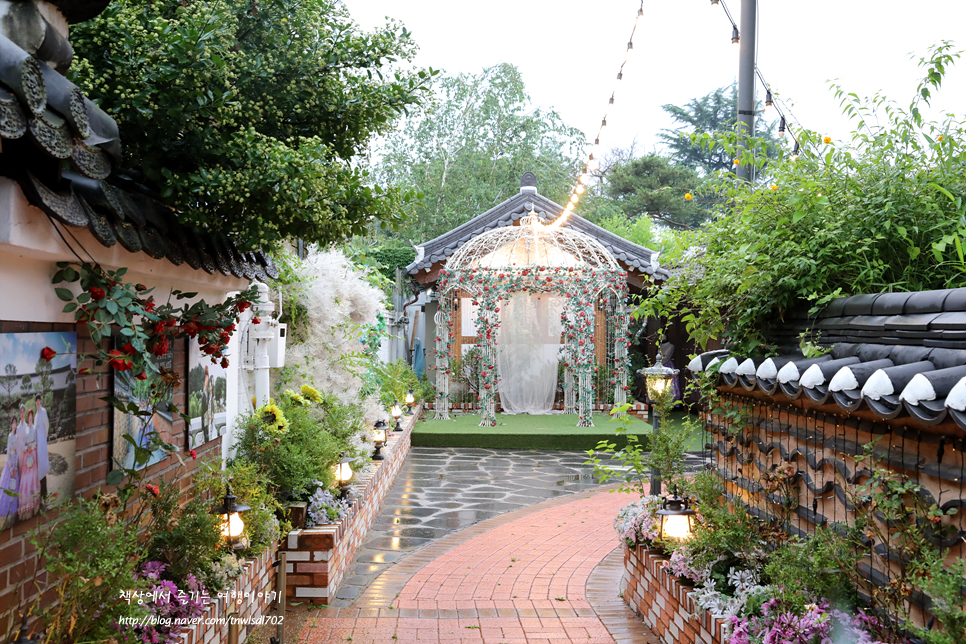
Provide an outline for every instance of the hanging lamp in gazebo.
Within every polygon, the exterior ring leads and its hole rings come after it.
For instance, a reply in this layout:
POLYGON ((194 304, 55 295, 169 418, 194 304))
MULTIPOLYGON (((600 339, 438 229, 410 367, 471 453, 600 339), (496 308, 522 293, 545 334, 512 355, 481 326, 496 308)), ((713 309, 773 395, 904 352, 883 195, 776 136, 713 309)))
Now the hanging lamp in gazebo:
POLYGON ((544 225, 538 216, 520 218, 520 225, 494 228, 468 241, 450 257, 438 280, 439 311, 436 316, 437 386, 436 419, 449 419, 449 390, 454 343, 454 305, 460 297, 469 297, 477 308, 476 327, 480 352, 480 388, 481 426, 495 426, 495 397, 499 381, 497 365, 497 347, 500 340, 500 311, 514 294, 549 295, 563 299, 561 356, 565 366, 565 412, 579 414, 578 427, 592 426, 595 362, 595 316, 598 303, 608 299, 613 306, 613 371, 610 382, 614 387, 614 405, 626 402, 627 382, 627 276, 615 259, 597 240, 570 228, 544 225))

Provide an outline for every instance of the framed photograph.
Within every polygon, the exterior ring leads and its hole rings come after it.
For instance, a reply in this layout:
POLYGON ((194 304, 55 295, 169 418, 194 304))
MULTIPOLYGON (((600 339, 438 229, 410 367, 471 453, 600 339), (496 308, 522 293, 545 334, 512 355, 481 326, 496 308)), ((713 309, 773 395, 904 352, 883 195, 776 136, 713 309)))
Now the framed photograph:
MULTIPOLYGON (((134 446, 123 436, 131 436, 139 446, 145 447, 149 445, 152 436, 156 433, 165 441, 171 443, 173 434, 174 414, 168 411, 168 407, 174 400, 170 394, 167 400, 162 401, 161 409, 150 418, 145 418, 113 409, 113 419, 111 445, 112 449, 112 469, 119 467, 141 469, 159 462, 167 456, 164 449, 157 449, 145 464, 136 466, 134 446)), ((139 381, 131 371, 114 371, 114 396, 122 403, 136 403, 143 411, 149 407, 149 394, 153 386, 159 379, 159 375, 151 370, 147 370, 147 378, 139 381)), ((170 348, 167 354, 153 358, 155 365, 168 370, 174 370, 174 351, 170 348)), ((115 345, 126 343, 126 340, 115 338, 115 345)))
POLYGON ((0 529, 5 529, 72 498, 74 493, 76 408, 76 333, 43 332, 0 334, 0 465, 0 529), (58 353, 49 362, 41 358, 41 352, 47 346, 58 353))
POLYGON ((192 450, 226 433, 227 417, 226 407, 227 397, 227 374, 225 369, 211 362, 210 357, 203 353, 201 344, 195 339, 190 339, 188 349, 188 414, 190 418, 187 443, 192 450))

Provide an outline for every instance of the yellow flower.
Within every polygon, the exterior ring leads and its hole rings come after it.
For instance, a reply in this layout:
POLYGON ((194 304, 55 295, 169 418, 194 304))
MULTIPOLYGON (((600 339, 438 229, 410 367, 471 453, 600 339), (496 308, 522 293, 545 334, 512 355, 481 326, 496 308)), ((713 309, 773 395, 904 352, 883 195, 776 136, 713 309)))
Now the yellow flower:
POLYGON ((733 164, 736 165, 740 165, 741 162, 740 159, 734 159, 733 164))
POLYGON ((309 401, 301 395, 296 393, 290 389, 286 389, 284 392, 285 396, 289 399, 291 403, 301 406, 309 406, 309 401))
POLYGON ((684 196, 685 200, 690 201, 691 201, 693 197, 692 197, 691 193, 686 193, 684 196))
POLYGON ((831 137, 827 136, 826 135, 823 140, 825 144, 830 144, 832 141, 831 137))
POLYGON ((321 403, 323 400, 321 393, 316 389, 310 385, 303 384, 300 389, 302 396, 311 401, 317 403, 321 403))
POLYGON ((272 400, 258 410, 255 414, 265 423, 267 432, 274 434, 283 434, 287 430, 288 422, 282 411, 272 400))
POLYGON ((777 185, 773 184, 769 187, 774 191, 777 191, 778 188, 777 185))
POLYGON ((937 139, 937 141, 941 142, 943 139, 944 138, 943 135, 939 135, 937 139))

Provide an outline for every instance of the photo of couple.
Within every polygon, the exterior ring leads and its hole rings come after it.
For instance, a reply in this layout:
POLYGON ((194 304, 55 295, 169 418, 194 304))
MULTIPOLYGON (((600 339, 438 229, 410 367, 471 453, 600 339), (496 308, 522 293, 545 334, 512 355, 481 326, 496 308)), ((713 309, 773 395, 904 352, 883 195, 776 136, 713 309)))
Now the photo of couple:
POLYGON ((0 379, 0 442, 3 446, 2 467, 0 474, 0 529, 5 529, 72 497, 74 489, 74 438, 76 422, 76 333, 26 333, 22 334, 0 334, 0 364, 4 365, 0 379), (49 361, 40 359, 40 351, 48 346, 58 353, 49 361))
POLYGON ((211 363, 210 358, 202 352, 200 343, 195 339, 189 341, 188 362, 189 367, 188 388, 188 415, 191 419, 188 429, 188 447, 194 449, 225 433, 227 422, 226 404, 227 398, 227 373, 221 366, 211 363))

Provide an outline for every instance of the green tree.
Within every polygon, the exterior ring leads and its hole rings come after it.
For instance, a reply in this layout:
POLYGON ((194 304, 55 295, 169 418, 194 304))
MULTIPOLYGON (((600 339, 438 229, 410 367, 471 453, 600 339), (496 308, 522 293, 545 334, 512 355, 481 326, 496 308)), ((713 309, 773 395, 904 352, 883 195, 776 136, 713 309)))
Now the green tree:
MULTIPOLYGON (((737 120, 737 81, 728 86, 721 87, 704 96, 693 99, 683 106, 668 104, 661 106, 679 125, 673 129, 662 129, 657 138, 664 142, 672 162, 705 174, 711 174, 718 171, 730 171, 733 167, 733 157, 725 148, 705 149, 692 145, 691 134, 698 133, 734 132, 737 120)), ((769 148, 776 146, 775 121, 766 124, 762 107, 759 102, 756 106, 756 136, 769 148)))
POLYGON ((677 228, 692 228, 707 220, 710 214, 706 204, 693 197, 704 181, 694 170, 685 166, 673 164, 670 158, 655 153, 615 166, 607 176, 603 189, 604 194, 630 218, 648 217, 666 226, 677 228))
POLYGON ((71 27, 76 56, 71 78, 119 123, 129 175, 142 182, 178 211, 184 222, 231 234, 244 246, 270 247, 293 236, 325 245, 362 232, 375 220, 393 226, 400 221, 399 205, 407 196, 375 186, 358 160, 374 136, 386 134, 397 117, 417 107, 431 85, 432 70, 394 68, 395 63, 411 61, 416 48, 407 30, 395 22, 369 33, 361 31, 338 0, 213 0, 172 2, 117 0, 95 19, 71 27))
POLYGON ((540 193, 559 202, 567 197, 578 169, 577 159, 585 140, 581 132, 564 124, 557 112, 532 107, 520 71, 512 65, 504 63, 483 70, 480 74, 464 74, 441 77, 436 85, 437 95, 431 109, 411 118, 389 138, 376 172, 381 181, 401 189, 414 189, 425 196, 421 202, 405 207, 411 222, 399 230, 398 236, 418 243, 440 235, 508 198, 518 191, 520 176, 529 170, 537 174, 540 193))

